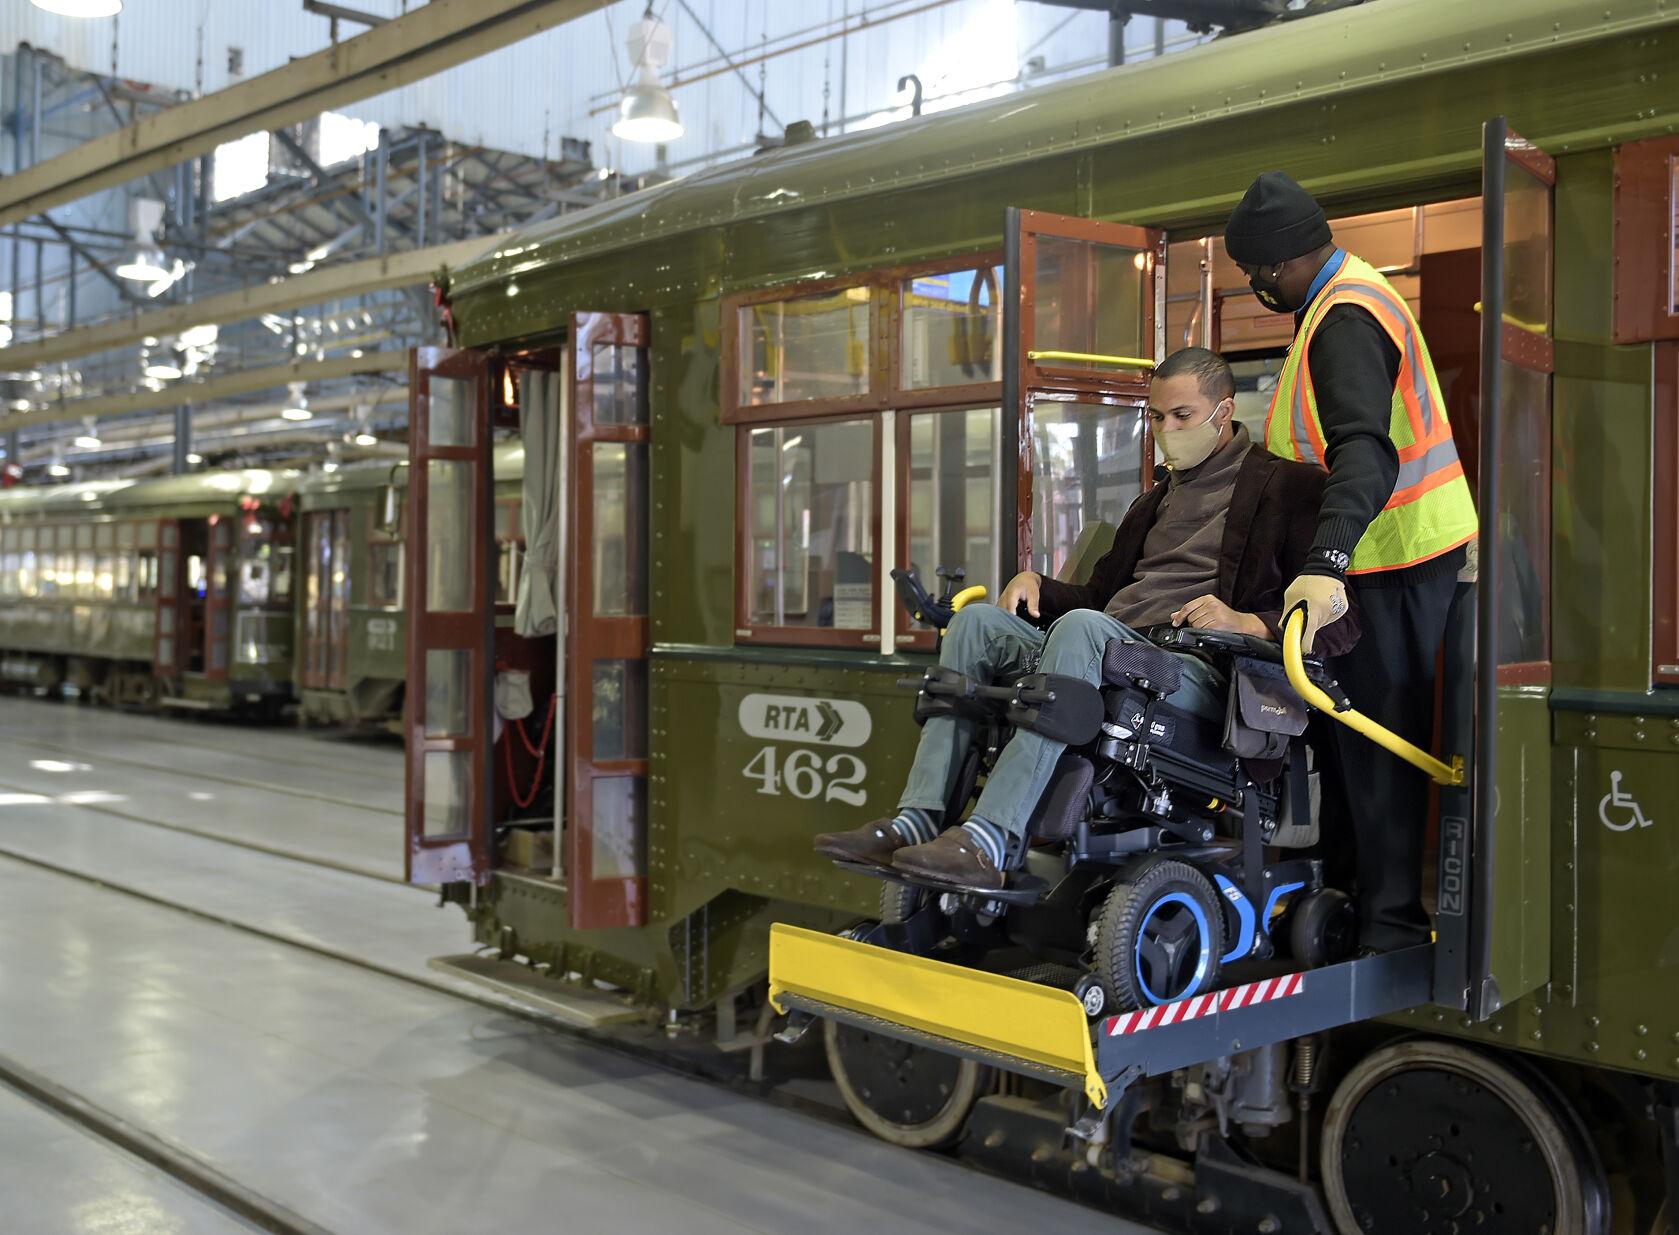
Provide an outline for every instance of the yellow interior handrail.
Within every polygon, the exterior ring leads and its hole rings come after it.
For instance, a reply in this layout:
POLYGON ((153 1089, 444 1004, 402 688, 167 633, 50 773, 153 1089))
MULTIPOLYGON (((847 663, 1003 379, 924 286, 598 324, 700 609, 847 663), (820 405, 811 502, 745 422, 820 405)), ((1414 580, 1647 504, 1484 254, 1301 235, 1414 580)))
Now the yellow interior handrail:
POLYGON ((1028 359, 1034 361, 1045 360, 1105 364, 1127 367, 1154 368, 1157 362, 1151 359, 1146 358, 1047 350, 1028 350, 1026 354, 1028 359))
POLYGON ((982 600, 989 594, 986 585, 973 585, 956 593, 951 602, 952 612, 958 612, 969 603, 982 600))
POLYGON ((1289 682, 1306 703, 1371 740, 1391 753, 1425 772, 1437 783, 1444 786, 1461 786, 1465 783, 1464 761, 1462 755, 1454 755, 1450 764, 1443 762, 1354 709, 1337 710, 1334 700, 1308 679, 1304 666, 1302 648, 1306 606, 1299 604, 1285 618, 1282 641, 1283 661, 1289 682))
MULTIPOLYGON (((1520 318, 1508 312, 1503 312, 1500 317, 1503 322, 1527 333, 1549 338, 1549 327, 1544 323, 1539 323, 1520 318)), ((1483 312, 1483 302, 1476 301, 1473 306, 1473 311, 1479 314, 1483 312)))

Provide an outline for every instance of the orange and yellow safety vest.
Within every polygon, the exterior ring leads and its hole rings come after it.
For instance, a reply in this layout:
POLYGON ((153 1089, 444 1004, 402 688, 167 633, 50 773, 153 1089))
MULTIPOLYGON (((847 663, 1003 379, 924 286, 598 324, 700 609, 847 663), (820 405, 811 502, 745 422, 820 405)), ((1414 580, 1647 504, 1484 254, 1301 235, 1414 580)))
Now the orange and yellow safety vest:
POLYGON ((1406 301, 1372 265, 1349 253, 1308 309, 1286 357, 1268 413, 1265 444, 1276 455, 1327 467, 1325 441, 1307 356, 1312 338, 1331 306, 1354 303, 1370 312, 1399 350, 1401 362, 1393 396, 1389 432, 1399 454, 1399 473, 1393 493, 1354 548, 1348 573, 1369 573, 1406 567, 1434 558, 1473 539, 1479 525, 1448 420, 1444 400, 1425 342, 1406 301))

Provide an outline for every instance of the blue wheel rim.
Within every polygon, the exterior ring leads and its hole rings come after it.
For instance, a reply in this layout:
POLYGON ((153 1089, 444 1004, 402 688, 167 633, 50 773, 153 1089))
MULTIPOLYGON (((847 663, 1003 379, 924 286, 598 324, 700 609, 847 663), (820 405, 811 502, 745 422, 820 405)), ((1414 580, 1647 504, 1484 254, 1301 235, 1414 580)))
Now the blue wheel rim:
MULTIPOLYGON (((1139 991, 1150 1004, 1157 1005, 1184 998, 1196 993, 1205 981, 1212 962, 1212 944, 1206 912, 1195 898, 1184 892, 1169 892, 1156 899, 1140 918, 1133 943, 1133 965, 1139 991), (1145 973, 1145 952, 1152 942, 1151 927, 1163 934, 1169 933, 1179 941, 1179 946, 1193 946, 1195 967, 1180 991, 1172 992, 1173 982, 1164 983, 1166 994, 1157 994, 1145 973), (1187 938, 1185 933, 1191 925, 1194 931, 1193 940, 1187 938)), ((1181 959, 1170 956, 1162 967, 1158 960, 1148 968, 1158 970, 1164 967, 1168 980, 1184 966, 1181 959)), ((1164 975, 1156 971, 1156 982, 1164 975)))

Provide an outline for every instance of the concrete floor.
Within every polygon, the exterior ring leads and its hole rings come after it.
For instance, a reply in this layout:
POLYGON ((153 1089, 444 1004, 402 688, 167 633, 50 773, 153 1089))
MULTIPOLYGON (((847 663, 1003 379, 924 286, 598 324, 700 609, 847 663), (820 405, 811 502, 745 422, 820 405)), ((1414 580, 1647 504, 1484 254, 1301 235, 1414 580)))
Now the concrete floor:
MULTIPOLYGON (((399 869, 400 752, 296 734, 130 716, 0 697, 0 1054, 46 1076, 333 1232, 585 1231, 654 1232, 940 1232, 1050 1229, 1143 1235, 1143 1228, 974 1172, 938 1156, 897 1152, 862 1133, 677 1074, 453 996, 425 959, 467 947, 465 919, 427 893, 374 877, 399 869), (365 955, 390 971, 434 981, 433 989, 350 966, 321 951, 365 955), (358 875, 223 842, 217 835, 366 869, 358 875)), ((0 1092, 0 1178, 8 1232, 205 1232, 245 1228, 173 1181, 16 1096, 0 1092)))

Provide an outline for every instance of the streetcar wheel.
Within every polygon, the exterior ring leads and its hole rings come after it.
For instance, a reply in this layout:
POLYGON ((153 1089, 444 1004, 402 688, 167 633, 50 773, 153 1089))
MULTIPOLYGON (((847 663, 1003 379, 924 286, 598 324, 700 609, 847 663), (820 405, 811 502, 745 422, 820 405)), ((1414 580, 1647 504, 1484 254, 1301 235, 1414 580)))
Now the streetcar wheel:
POLYGON ((1115 1010, 1137 1009, 1169 1003, 1210 989, 1216 980, 1222 948, 1222 914, 1218 894, 1209 880, 1194 868, 1177 860, 1150 858, 1131 868, 1111 889, 1101 911, 1096 944, 1096 971, 1109 996, 1109 1006, 1115 1010))
POLYGON ((1604 1235, 1608 1227, 1607 1184, 1589 1140, 1560 1093, 1478 1050, 1453 1043, 1413 1040, 1382 1047, 1358 1063, 1338 1086, 1326 1113, 1322 1139, 1322 1177, 1332 1218, 1340 1235, 1436 1235, 1469 1230, 1545 1235, 1604 1235))
POLYGON ((982 1092, 988 1070, 973 1061, 873 1033, 828 1019, 824 1025, 825 1048, 830 1070, 847 1107, 859 1124, 881 1139, 903 1148, 930 1149, 946 1147, 957 1140, 982 1092))

